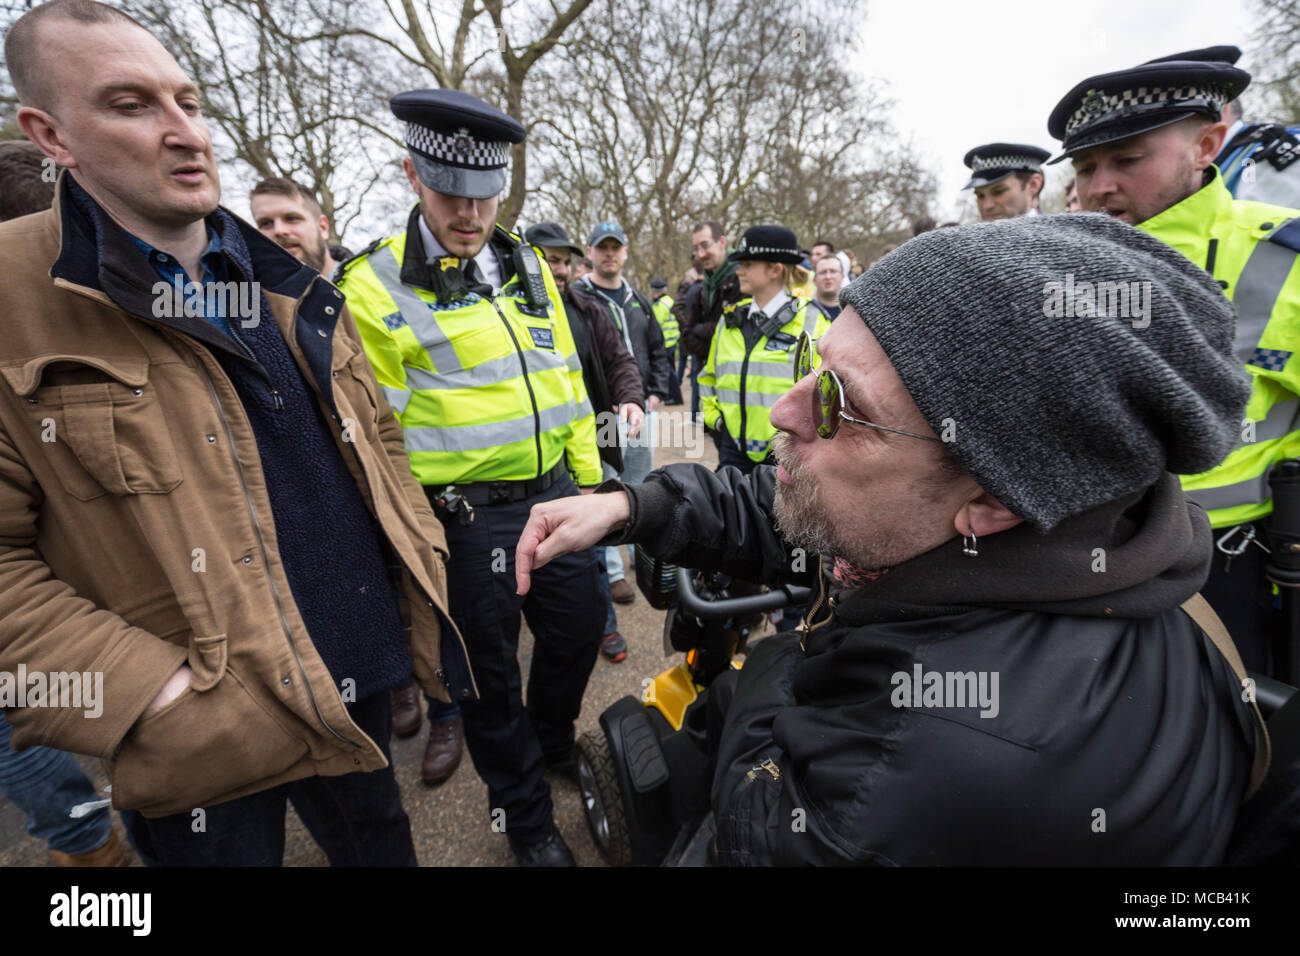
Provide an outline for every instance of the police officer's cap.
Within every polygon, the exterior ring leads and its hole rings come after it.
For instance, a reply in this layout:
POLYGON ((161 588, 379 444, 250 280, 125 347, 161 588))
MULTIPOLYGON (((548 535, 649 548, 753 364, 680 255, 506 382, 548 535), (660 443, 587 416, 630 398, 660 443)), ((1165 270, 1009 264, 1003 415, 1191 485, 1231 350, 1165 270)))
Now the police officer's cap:
POLYGON ((1235 64, 1242 54, 1241 48, 1233 45, 1218 45, 1193 50, 1185 51, 1146 61, 1148 65, 1158 63, 1181 61, 1222 62, 1235 64))
POLYGON ((779 225, 761 225, 749 228, 744 233, 737 247, 727 258, 732 261, 763 261, 794 264, 799 264, 803 258, 794 231, 779 225))
POLYGON ((963 162, 972 172, 971 180, 962 188, 972 189, 993 184, 1018 171, 1041 172, 1041 165, 1050 157, 1050 152, 1039 147, 1026 144, 990 143, 971 149, 965 156, 963 162))
POLYGON ((1197 114, 1219 120, 1223 106, 1240 95, 1250 83, 1250 75, 1232 64, 1231 60, 1202 59, 1220 52, 1233 59, 1241 52, 1235 47, 1225 46, 1174 54, 1192 59, 1160 58, 1129 69, 1091 77, 1076 85, 1055 107, 1048 121, 1050 135, 1063 141, 1063 152, 1049 162, 1055 163, 1083 149, 1121 140, 1167 126, 1197 114))
POLYGON ((425 90, 404 91, 391 98, 390 107, 395 116, 407 123, 405 140, 419 179, 425 186, 444 195, 480 199, 498 196, 504 189, 507 181, 506 170, 510 144, 523 142, 526 132, 520 123, 484 101, 461 90, 425 90))

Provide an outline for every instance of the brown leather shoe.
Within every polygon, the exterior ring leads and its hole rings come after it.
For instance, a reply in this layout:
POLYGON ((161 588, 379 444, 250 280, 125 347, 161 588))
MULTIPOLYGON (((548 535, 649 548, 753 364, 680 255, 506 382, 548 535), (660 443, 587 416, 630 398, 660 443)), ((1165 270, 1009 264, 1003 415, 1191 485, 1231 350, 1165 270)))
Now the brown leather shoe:
POLYGON ((51 850, 51 857, 56 865, 62 867, 115 867, 129 865, 116 826, 110 832, 110 837, 103 846, 96 850, 81 854, 70 855, 56 850, 51 850))
POLYGON ((431 725, 429 737, 421 768, 421 778, 426 786, 434 787, 444 782, 452 776, 460 762, 463 750, 463 727, 462 720, 459 716, 454 719, 431 725))
POLYGON ((621 579, 610 583, 611 596, 614 602, 625 605, 632 604, 635 600, 636 594, 635 590, 629 582, 625 579, 621 579))
POLYGON ((422 717, 419 688, 412 683, 391 692, 392 724, 392 733, 400 738, 409 738, 419 731, 422 717))

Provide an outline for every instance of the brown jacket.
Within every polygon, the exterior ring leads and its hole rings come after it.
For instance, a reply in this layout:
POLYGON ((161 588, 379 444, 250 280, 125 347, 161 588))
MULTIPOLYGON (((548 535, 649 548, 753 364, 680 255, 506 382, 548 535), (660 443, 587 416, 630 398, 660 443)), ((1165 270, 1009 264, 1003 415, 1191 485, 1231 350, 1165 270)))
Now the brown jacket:
MULTIPOLYGON (((387 766, 379 746, 356 726, 303 624, 278 555, 274 523, 254 435, 234 387, 209 348, 129 294, 121 279, 126 266, 150 267, 115 226, 106 228, 102 266, 86 215, 75 208, 62 181, 53 209, 0 225, 0 491, 0 672, 102 672, 102 715, 87 718, 84 708, 17 708, 7 711, 17 747, 41 744, 105 759, 116 805, 158 816, 221 802, 314 774, 333 775, 387 766), (193 670, 192 686, 157 712, 141 716, 170 675, 186 660, 193 670)), ((373 375, 340 292, 240 221, 263 293, 311 392, 316 397, 393 557, 416 679, 433 696, 467 698, 475 693, 461 639, 446 614, 445 535, 412 474, 399 427, 373 375)))

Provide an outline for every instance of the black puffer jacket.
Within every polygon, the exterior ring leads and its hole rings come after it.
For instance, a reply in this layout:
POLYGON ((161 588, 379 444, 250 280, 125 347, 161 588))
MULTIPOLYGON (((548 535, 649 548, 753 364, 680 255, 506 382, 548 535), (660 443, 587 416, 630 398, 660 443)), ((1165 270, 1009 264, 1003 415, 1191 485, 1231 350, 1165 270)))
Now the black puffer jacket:
MULTIPOLYGON (((1199 508, 1186 502, 1175 478, 1168 476, 1148 490, 1067 520, 1046 536, 1022 526, 980 539, 978 558, 962 556, 959 538, 898 566, 861 588, 831 592, 813 606, 811 631, 767 638, 751 651, 738 682, 722 734, 712 793, 719 860, 731 864, 1016 864, 1213 865, 1221 862, 1248 779, 1255 729, 1230 668, 1208 638, 1178 607, 1204 581, 1210 549, 1208 523, 1199 508), (984 675, 985 704, 932 698, 930 673, 944 675, 945 686, 972 686, 948 675, 984 675), (917 699, 902 695, 920 671, 917 699)), ((734 469, 678 465, 656 471, 631 491, 633 517, 622 537, 666 559, 774 583, 800 565, 772 524, 773 469, 762 465, 746 478, 734 469)))

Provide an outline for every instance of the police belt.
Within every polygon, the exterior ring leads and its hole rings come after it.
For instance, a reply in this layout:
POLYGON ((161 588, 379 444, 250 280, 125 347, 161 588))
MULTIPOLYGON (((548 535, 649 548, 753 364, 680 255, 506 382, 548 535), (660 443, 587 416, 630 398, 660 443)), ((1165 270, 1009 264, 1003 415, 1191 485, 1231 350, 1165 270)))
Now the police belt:
POLYGON ((549 489, 567 473, 563 456, 551 470, 541 476, 527 480, 478 482, 436 487, 426 485, 425 492, 436 512, 447 507, 449 498, 458 497, 473 507, 509 503, 531 498, 549 489))

